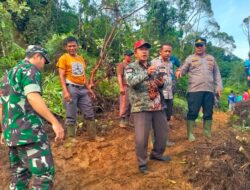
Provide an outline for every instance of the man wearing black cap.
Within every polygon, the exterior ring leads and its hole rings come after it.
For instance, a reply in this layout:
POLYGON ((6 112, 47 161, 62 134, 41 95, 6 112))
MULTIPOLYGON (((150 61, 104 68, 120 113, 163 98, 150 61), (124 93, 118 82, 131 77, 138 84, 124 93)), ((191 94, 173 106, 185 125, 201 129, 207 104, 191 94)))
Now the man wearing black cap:
POLYGON ((124 53, 124 57, 122 62, 117 65, 117 75, 120 92, 120 98, 119 113, 120 121, 119 126, 123 128, 127 127, 129 122, 130 110, 130 106, 128 96, 128 92, 127 83, 124 76, 124 70, 131 61, 131 58, 134 53, 130 50, 126 50, 124 53))
POLYGON ((166 145, 166 135, 167 129, 165 117, 162 111, 162 104, 160 95, 159 91, 159 87, 162 87, 164 83, 163 76, 157 75, 156 66, 152 66, 148 61, 149 51, 151 45, 143 40, 138 40, 134 45, 134 52, 136 61, 128 65, 125 70, 125 75, 129 88, 129 97, 131 105, 131 111, 133 114, 135 133, 136 152, 137 158, 139 165, 139 170, 144 174, 148 173, 147 162, 147 152, 149 132, 152 126, 155 139, 152 150, 150 155, 150 159, 161 161, 170 161, 170 157, 163 155, 166 145))
POLYGON ((34 177, 32 189, 52 189, 53 180, 55 173, 54 165, 50 147, 47 135, 44 129, 44 123, 42 117, 52 124, 52 127, 56 135, 55 140, 60 140, 64 138, 64 131, 61 125, 51 112, 50 112, 41 96, 42 91, 41 82, 41 71, 44 67, 44 65, 49 63, 48 55, 45 49, 36 45, 30 45, 26 51, 26 58, 21 61, 4 75, 1 87, 2 93, 0 99, 0 120, 2 125, 3 131, 1 138, 1 143, 5 143, 9 148, 10 167, 12 174, 11 182, 9 188, 10 189, 28 189, 30 180, 32 176, 34 177))
POLYGON ((189 141, 194 141, 195 137, 193 134, 193 129, 195 125, 195 121, 202 106, 203 110, 203 132, 206 137, 211 138, 211 133, 212 119, 214 100, 214 95, 221 96, 222 86, 222 82, 220 73, 219 68, 214 57, 206 53, 206 39, 200 37, 195 40, 195 54, 188 56, 185 61, 183 65, 176 71, 176 75, 177 79, 184 75, 188 73, 189 77, 189 81, 187 99, 188 103, 187 126, 187 133, 189 141))

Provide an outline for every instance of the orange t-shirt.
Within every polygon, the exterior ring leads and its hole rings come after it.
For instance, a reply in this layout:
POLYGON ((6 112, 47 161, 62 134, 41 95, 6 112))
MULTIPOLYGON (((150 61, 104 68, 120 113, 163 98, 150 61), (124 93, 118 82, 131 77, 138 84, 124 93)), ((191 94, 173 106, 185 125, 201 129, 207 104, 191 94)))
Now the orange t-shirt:
POLYGON ((81 85, 85 85, 86 81, 86 72, 85 74, 86 68, 86 64, 84 58, 78 55, 75 57, 72 56, 67 53, 64 53, 59 59, 57 63, 57 67, 61 69, 65 70, 65 72, 66 80, 67 80, 75 84, 81 85))

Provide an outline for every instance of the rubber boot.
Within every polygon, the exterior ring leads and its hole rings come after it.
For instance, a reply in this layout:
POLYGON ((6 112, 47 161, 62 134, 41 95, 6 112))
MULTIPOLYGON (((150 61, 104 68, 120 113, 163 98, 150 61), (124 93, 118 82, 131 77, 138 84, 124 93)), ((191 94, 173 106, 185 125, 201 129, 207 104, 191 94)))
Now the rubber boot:
POLYGON ((211 138, 211 132, 212 120, 204 120, 203 123, 203 133, 206 137, 211 138))
POLYGON ((96 127, 95 120, 89 120, 86 122, 87 126, 87 133, 90 141, 91 140, 95 140, 96 138, 96 127))
POLYGON ((65 128, 67 128, 67 136, 70 137, 75 137, 76 133, 75 134, 75 129, 74 125, 69 125, 65 128))
POLYGON ((195 136, 193 134, 193 129, 195 126, 195 121, 193 120, 188 120, 187 123, 187 133, 188 139, 190 142, 195 141, 195 136))

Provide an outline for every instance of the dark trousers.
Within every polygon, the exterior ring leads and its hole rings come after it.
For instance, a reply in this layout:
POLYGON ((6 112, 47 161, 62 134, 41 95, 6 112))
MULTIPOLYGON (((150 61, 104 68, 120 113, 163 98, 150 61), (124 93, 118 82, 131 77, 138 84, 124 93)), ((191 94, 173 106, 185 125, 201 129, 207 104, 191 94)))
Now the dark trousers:
POLYGON ((164 110, 165 114, 167 118, 167 121, 170 121, 171 117, 173 113, 173 99, 166 99, 164 100, 165 102, 166 108, 164 110))
POLYGON ((198 116, 201 107, 202 107, 203 113, 203 120, 212 120, 213 109, 214 101, 214 94, 213 92, 201 91, 199 92, 189 92, 187 95, 188 107, 187 120, 195 120, 198 116))
POLYGON ((139 165, 143 165, 147 164, 147 152, 149 133, 152 126, 155 141, 154 139, 153 148, 151 154, 155 157, 160 158, 163 154, 165 150, 166 145, 167 127, 165 117, 163 112, 161 111, 145 111, 147 112, 143 112, 133 113, 134 124, 135 130, 135 135, 136 151, 137 159, 139 163, 139 165))

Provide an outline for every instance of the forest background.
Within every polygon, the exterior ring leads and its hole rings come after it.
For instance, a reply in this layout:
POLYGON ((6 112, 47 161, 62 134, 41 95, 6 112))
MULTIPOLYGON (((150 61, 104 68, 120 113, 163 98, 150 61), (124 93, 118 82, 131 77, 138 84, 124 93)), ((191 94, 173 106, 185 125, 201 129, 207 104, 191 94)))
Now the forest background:
MULTIPOLYGON (((52 63, 45 69, 43 85, 43 96, 51 109, 56 115, 64 116, 64 108, 62 104, 62 94, 58 76, 56 69, 56 61, 63 52, 62 42, 65 37, 72 35, 79 39, 80 53, 87 61, 87 72, 95 91, 97 95, 96 110, 101 111, 108 111, 111 105, 115 106, 118 101, 119 91, 115 70, 117 64, 122 60, 123 52, 127 49, 132 49, 135 41, 143 38, 152 44, 152 48, 150 51, 150 60, 158 55, 159 47, 162 42, 168 42, 172 43, 174 48, 173 54, 183 62, 188 55, 193 53, 194 39, 199 36, 206 37, 208 41, 207 48, 207 52, 215 57, 220 68, 224 87, 223 95, 220 100, 220 110, 227 110, 227 97, 231 90, 241 93, 247 88, 247 82, 244 70, 243 60, 231 53, 236 47, 233 37, 224 32, 220 31, 220 26, 213 17, 213 12, 210 0, 122 0, 79 0, 77 5, 70 4, 65 0, 0 0, 0 77, 2 77, 5 71, 15 65, 18 61, 24 57, 26 48, 28 44, 40 44, 48 50, 52 63)), ((184 77, 177 82, 177 92, 175 100, 175 105, 185 111, 187 108, 185 98, 187 86, 187 77, 184 77)), ((249 35, 250 16, 246 15, 246 17, 242 22, 242 26, 249 35)))

